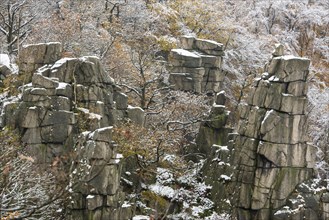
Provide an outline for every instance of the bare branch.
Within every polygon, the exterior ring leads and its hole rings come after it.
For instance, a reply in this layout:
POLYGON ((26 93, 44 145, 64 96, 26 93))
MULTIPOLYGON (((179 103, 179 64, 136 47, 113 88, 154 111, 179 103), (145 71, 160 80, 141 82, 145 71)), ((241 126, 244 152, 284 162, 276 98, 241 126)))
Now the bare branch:
POLYGON ((119 84, 117 85, 122 86, 130 90, 130 93, 132 91, 133 92, 141 98, 142 97, 141 94, 137 89, 125 84, 119 84))
POLYGON ((0 31, 7 36, 8 34, 8 32, 1 27, 1 24, 0 27, 0 31))

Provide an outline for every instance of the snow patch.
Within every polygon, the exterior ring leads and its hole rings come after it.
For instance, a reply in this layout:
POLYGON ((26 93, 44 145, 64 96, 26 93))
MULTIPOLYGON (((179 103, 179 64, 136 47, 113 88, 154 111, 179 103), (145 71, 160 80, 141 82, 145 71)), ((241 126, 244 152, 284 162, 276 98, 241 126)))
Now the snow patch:
POLYGON ((57 89, 65 89, 69 84, 63 82, 59 82, 57 89))
POLYGON ((161 168, 157 168, 157 183, 164 185, 170 184, 171 183, 175 181, 173 174, 167 169, 161 168))
POLYGON ((264 72, 262 75, 262 77, 263 79, 268 77, 269 75, 269 73, 268 72, 264 72))
POLYGON ((125 183, 130 186, 133 186, 134 185, 133 182, 130 181, 124 178, 121 178, 121 180, 125 183))
POLYGON ((157 184, 150 185, 149 188, 151 191, 161 196, 169 198, 173 198, 175 196, 176 192, 174 189, 168 186, 164 186, 157 183, 157 184))
POLYGON ((281 59, 289 61, 288 60, 296 59, 297 60, 310 60, 308 58, 302 57, 298 57, 291 55, 284 55, 286 56, 282 56, 281 59))
POLYGON ((150 217, 143 215, 137 215, 133 217, 132 220, 150 220, 150 217))
POLYGON ((277 82, 281 80, 277 77, 273 75, 273 77, 272 75, 269 79, 269 81, 273 82, 277 82))
POLYGON ((282 96, 287 97, 292 97, 294 95, 290 94, 282 93, 282 96))
POLYGON ((221 176, 220 174, 220 179, 222 179, 226 181, 232 180, 230 179, 232 178, 226 175, 222 174, 221 176))
POLYGON ((122 154, 116 154, 116 159, 123 159, 124 158, 122 154))
POLYGON ((124 202, 121 207, 123 208, 127 208, 132 206, 131 205, 129 202, 125 201, 124 202))
POLYGON ((87 199, 91 199, 95 197, 94 195, 89 195, 85 198, 87 199))
POLYGON ((6 54, 0 54, 0 65, 4 65, 8 67, 9 69, 10 65, 10 59, 8 55, 6 54))
POLYGON ((265 116, 261 123, 263 125, 268 118, 274 111, 273 109, 271 110, 266 112, 265 116))
POLYGON ((176 156, 172 154, 168 154, 164 156, 163 160, 166 161, 171 162, 169 163, 174 163, 174 162, 176 158, 176 156))
POLYGON ((184 49, 172 49, 172 52, 176 53, 181 56, 191 57, 195 58, 199 58, 201 57, 197 55, 184 49))
POLYGON ((226 106, 224 105, 220 105, 214 104, 213 107, 220 108, 226 108, 226 106))
POLYGON ((211 146, 216 147, 219 149, 217 150, 216 151, 216 152, 225 151, 229 151, 228 146, 223 146, 214 144, 211 146))

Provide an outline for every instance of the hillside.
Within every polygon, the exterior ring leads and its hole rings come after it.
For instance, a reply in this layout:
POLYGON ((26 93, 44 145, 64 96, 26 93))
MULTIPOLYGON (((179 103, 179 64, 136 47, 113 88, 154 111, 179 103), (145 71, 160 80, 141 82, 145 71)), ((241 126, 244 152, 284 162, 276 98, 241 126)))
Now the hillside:
POLYGON ((241 219, 328 219, 329 207, 327 175, 329 164, 329 2, 319 0, 284 1, 208 0, 117 0, 93 1, 55 0, 5 0, 0 6, 0 128, 0 219, 241 219))

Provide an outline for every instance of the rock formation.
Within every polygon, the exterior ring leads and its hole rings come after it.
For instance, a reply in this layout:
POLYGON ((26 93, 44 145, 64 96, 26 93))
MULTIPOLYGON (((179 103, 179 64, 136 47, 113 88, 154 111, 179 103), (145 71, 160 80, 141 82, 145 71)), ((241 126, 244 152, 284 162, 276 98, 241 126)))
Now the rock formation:
POLYGON ((229 162, 230 160, 230 152, 228 148, 229 135, 233 130, 226 125, 229 119, 229 112, 225 106, 226 97, 224 90, 216 94, 215 102, 207 120, 201 124, 198 135, 196 139, 196 143, 198 147, 197 152, 205 153, 207 159, 202 169, 202 174, 206 184, 211 186, 210 193, 210 198, 215 204, 216 211, 220 213, 223 210, 232 209, 228 206, 227 201, 222 199, 229 196, 226 192, 231 192, 225 188, 224 182, 230 180, 233 169, 229 162))
POLYGON ((72 206, 71 219, 128 219, 132 212, 124 205, 124 195, 120 188, 121 156, 117 154, 117 146, 111 140, 112 125, 125 118, 129 119, 140 125, 144 124, 144 112, 141 108, 128 106, 126 95, 120 92, 120 88, 116 86, 112 78, 106 73, 97 57, 67 58, 60 59, 62 50, 59 43, 30 45, 23 48, 20 56, 20 69, 19 74, 26 76, 27 84, 21 87, 22 94, 20 100, 15 100, 2 105, 0 120, 1 127, 8 126, 20 129, 25 150, 35 157, 35 161, 39 163, 50 163, 55 157, 59 157, 75 148, 78 159, 75 163, 76 167, 71 176, 71 189, 72 195, 71 200, 72 206))
MULTIPOLYGON (((240 121, 236 133, 225 126, 229 113, 225 106, 225 93, 219 92, 223 78, 221 69, 223 46, 215 42, 188 37, 183 37, 181 41, 183 49, 176 49, 171 52, 170 59, 171 70, 170 81, 176 88, 200 93, 207 91, 216 92, 216 99, 208 120, 202 123, 197 140, 197 150, 208 157, 203 169, 203 176, 207 184, 212 185, 211 196, 216 205, 216 211, 225 211, 238 219, 273 219, 277 220, 290 219, 329 219, 329 193, 327 188, 314 188, 320 184, 314 181, 315 148, 307 143, 306 82, 310 60, 303 58, 283 55, 283 47, 279 44, 273 54, 273 59, 268 63, 262 76, 254 80, 247 102, 239 105, 240 121)), ((130 219, 133 212, 120 186, 120 181, 122 166, 122 155, 118 153, 118 146, 112 140, 112 126, 122 119, 129 119, 140 125, 144 124, 144 111, 137 107, 128 106, 128 98, 106 73, 97 57, 61 58, 62 49, 60 43, 48 43, 23 47, 19 64, 20 68, 19 73, 26 80, 20 96, 7 99, 0 95, 0 127, 9 126, 20 130, 25 148, 39 164, 50 163, 54 158, 73 151, 76 159, 72 165, 68 189, 71 194, 67 215, 67 219, 130 219)))
POLYGON ((33 74, 37 69, 45 65, 52 64, 54 63, 61 58, 62 54, 62 47, 60 43, 58 42, 54 42, 52 43, 48 43, 44 44, 44 43, 29 45, 25 45, 21 48, 19 56, 19 74, 24 75, 25 75, 27 79, 25 80, 28 82, 30 81, 33 74))
POLYGON ((219 92, 221 89, 224 76, 223 72, 221 71, 221 67, 224 54, 223 45, 214 41, 200 39, 183 35, 180 40, 182 49, 172 49, 169 56, 169 69, 170 73, 169 82, 174 85, 174 89, 179 90, 193 91, 197 93, 206 92, 219 92))
POLYGON ((239 161, 236 174, 236 181, 240 188, 237 207, 240 218, 253 219, 265 219, 272 215, 274 210, 278 209, 285 205, 288 197, 294 190, 297 185, 309 179, 313 176, 313 168, 315 164, 315 149, 306 143, 307 139, 306 131, 307 127, 307 118, 305 114, 307 98, 306 97, 306 79, 308 74, 309 60, 290 56, 280 56, 272 59, 263 77, 255 80, 248 103, 240 105, 240 123, 238 129, 238 135, 235 139, 234 149, 235 151, 235 161, 239 161))
MULTIPOLYGON (((255 79, 247 101, 239 105, 240 120, 237 130, 237 134, 232 134, 232 140, 228 146, 215 146, 217 149, 210 158, 213 168, 216 167, 214 172, 218 180, 216 188, 211 191, 217 194, 218 205, 220 209, 233 210, 232 215, 240 219, 275 219, 280 214, 279 210, 287 205, 289 196, 295 191, 298 185, 312 178, 314 174, 315 158, 315 148, 307 144, 307 118, 306 111, 307 99, 306 95, 307 89, 306 82, 310 62, 308 59, 289 56, 283 56, 282 48, 277 48, 273 58, 266 67, 266 72, 259 78, 255 79)), ((204 175, 209 178, 215 178, 207 168, 204 175)), ((310 217, 306 213, 304 217, 310 217)))
POLYGON ((78 157, 77 159, 78 163, 76 163, 71 174, 70 191, 72 192, 71 197, 70 210, 70 220, 80 219, 130 219, 132 215, 132 211, 131 206, 125 201, 125 195, 120 186, 120 181, 122 166, 121 160, 123 155, 117 153, 118 146, 112 141, 112 127, 105 127, 96 130, 93 132, 86 132, 82 133, 78 143, 75 147, 78 157))
POLYGON ((228 139, 228 135, 232 132, 231 128, 226 127, 226 125, 230 112, 226 109, 225 104, 226 96, 225 98, 225 93, 226 92, 222 91, 216 94, 215 102, 213 105, 210 113, 208 119, 203 122, 200 127, 198 135, 196 141, 198 147, 197 152, 202 153, 208 156, 211 151, 210 148, 213 147, 227 145, 228 139))
POLYGON ((313 176, 313 170, 315 163, 315 149, 306 143, 307 139, 306 131, 307 127, 306 105, 307 101, 306 94, 307 89, 306 82, 310 60, 303 58, 299 58, 291 56, 278 56, 273 58, 266 68, 267 72, 263 74, 262 78, 256 79, 247 104, 240 104, 240 123, 238 129, 238 135, 235 139, 234 149, 235 153, 234 160, 239 162, 237 166, 236 178, 235 180, 240 189, 237 196, 238 200, 237 206, 239 218, 252 219, 265 219, 274 214, 274 211, 282 207, 286 204, 288 196, 292 193, 297 185, 309 179, 313 176))

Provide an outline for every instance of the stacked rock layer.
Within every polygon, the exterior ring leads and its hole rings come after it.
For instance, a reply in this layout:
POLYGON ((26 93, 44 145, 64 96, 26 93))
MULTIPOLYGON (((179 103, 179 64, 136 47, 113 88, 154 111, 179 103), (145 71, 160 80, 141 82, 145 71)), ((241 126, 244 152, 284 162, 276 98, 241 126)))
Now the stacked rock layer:
POLYGON ((33 156, 36 162, 42 164, 49 164, 56 158, 73 154, 77 157, 74 161, 75 168, 70 175, 70 184, 69 189, 72 194, 70 204, 70 210, 67 214, 70 219, 129 219, 132 213, 128 205, 124 205, 124 194, 120 187, 120 183, 122 156, 117 154, 117 146, 112 141, 112 125, 125 118, 130 120, 140 125, 144 124, 144 113, 141 108, 128 106, 127 102, 128 97, 120 92, 120 88, 116 86, 112 78, 106 73, 97 57, 67 58, 60 59, 62 51, 60 42, 44 44, 30 45, 23 47, 22 52, 19 56, 21 60, 19 73, 26 78, 28 84, 21 87, 22 95, 20 100, 4 104, 1 109, 0 122, 1 127, 8 126, 19 129, 22 136, 22 141, 26 151, 33 156))
POLYGON ((187 36, 183 36, 180 40, 182 49, 175 49, 171 50, 169 58, 169 65, 170 73, 169 82, 174 85, 174 89, 179 90, 192 91, 197 93, 208 92, 220 92, 224 78, 224 75, 221 69, 222 62, 224 54, 223 44, 218 43, 214 41, 199 39, 187 36))
POLYGON ((309 179, 313 176, 313 170, 315 163, 315 148, 307 144, 307 120, 306 111, 307 99, 306 94, 307 90, 306 83, 310 61, 307 59, 290 56, 279 56, 273 58, 266 68, 267 72, 262 75, 262 77, 255 80, 248 102, 240 105, 240 122, 238 128, 238 134, 235 138, 234 149, 234 159, 238 164, 236 167, 235 180, 240 189, 236 195, 237 202, 236 203, 239 219, 269 219, 273 212, 285 205, 290 194, 293 192, 297 185, 309 179))
POLYGON ((118 147, 112 140, 112 127, 106 127, 97 129, 93 132, 84 132, 80 137, 80 142, 77 144, 75 149, 78 155, 77 162, 73 168, 70 178, 71 203, 70 204, 70 220, 80 219, 130 219, 132 215, 132 211, 131 206, 125 201, 125 196, 120 185, 120 181, 122 166, 121 160, 123 155, 117 153, 118 147))

